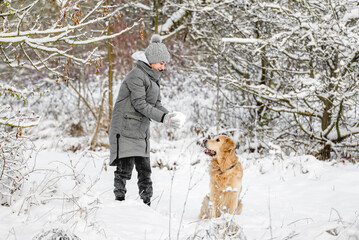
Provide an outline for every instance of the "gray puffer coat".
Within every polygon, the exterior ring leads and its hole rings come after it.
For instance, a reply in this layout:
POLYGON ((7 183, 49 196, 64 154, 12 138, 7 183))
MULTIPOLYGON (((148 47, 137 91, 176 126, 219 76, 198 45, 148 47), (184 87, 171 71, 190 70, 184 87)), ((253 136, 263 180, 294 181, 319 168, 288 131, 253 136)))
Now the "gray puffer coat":
POLYGON ((150 135, 149 129, 151 119, 162 123, 164 115, 169 111, 161 105, 160 87, 159 82, 162 73, 153 69, 145 62, 138 60, 136 67, 129 72, 126 77, 120 88, 118 96, 114 106, 111 122, 109 137, 110 147, 110 165, 115 167, 117 159, 122 158, 136 156, 149 157, 150 147, 149 139, 150 135))

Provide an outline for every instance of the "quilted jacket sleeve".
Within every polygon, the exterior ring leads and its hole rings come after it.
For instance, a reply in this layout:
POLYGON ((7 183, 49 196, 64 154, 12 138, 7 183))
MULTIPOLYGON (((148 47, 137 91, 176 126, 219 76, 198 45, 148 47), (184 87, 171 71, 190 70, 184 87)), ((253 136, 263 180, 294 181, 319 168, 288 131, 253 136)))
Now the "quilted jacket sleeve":
POLYGON ((170 112, 162 105, 161 100, 161 95, 159 95, 159 97, 156 103, 155 107, 159 109, 165 113, 166 113, 166 114, 170 112))
POLYGON ((152 119, 160 123, 163 117, 166 113, 163 109, 153 106, 146 101, 146 90, 144 85, 144 81, 141 77, 134 75, 129 78, 127 82, 127 86, 130 92, 131 103, 136 110, 148 118, 152 119))

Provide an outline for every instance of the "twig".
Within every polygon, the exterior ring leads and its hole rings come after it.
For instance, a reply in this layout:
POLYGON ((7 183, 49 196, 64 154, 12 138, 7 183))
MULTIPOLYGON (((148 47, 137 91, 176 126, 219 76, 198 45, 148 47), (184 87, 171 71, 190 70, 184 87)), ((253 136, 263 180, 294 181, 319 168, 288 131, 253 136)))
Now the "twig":
POLYGON ((172 211, 172 193, 174 178, 176 171, 176 169, 174 169, 171 179, 170 192, 169 209, 169 231, 168 235, 169 239, 167 240, 171 240, 171 221, 172 219, 171 220, 172 215, 171 217, 172 211))
POLYGON ((31 9, 32 8, 40 1, 38 0, 37 0, 30 5, 28 7, 22 15, 19 22, 18 21, 17 30, 18 35, 20 35, 20 26, 23 21, 24 18, 27 13, 29 13, 29 12, 31 9))
POLYGON ((343 221, 341 215, 340 216, 339 211, 334 208, 331 208, 329 219, 330 222, 331 220, 332 213, 334 210, 337 214, 339 219, 338 219, 340 223, 344 224, 343 223, 343 221))
POLYGON ((268 205, 269 221, 269 227, 271 239, 273 239, 272 223, 271 209, 270 204, 270 189, 268 189, 268 205))
POLYGON ((12 227, 8 234, 7 239, 9 239, 10 235, 10 234, 14 236, 15 238, 15 240, 17 240, 16 233, 14 227, 12 227))
MULTIPOLYGON (((160 201, 162 198, 164 191, 165 190, 163 190, 158 198, 159 198, 157 202, 157 204, 155 208, 156 210, 158 206, 160 202, 160 201)), ((157 198, 152 199, 154 200, 157 198)))
POLYGON ((97 142, 97 137, 101 123, 101 121, 103 110, 104 101, 106 96, 107 90, 104 90, 100 106, 98 112, 97 118, 97 122, 95 130, 92 138, 90 142, 91 147, 94 148, 95 148, 96 140, 97 142))
MULTIPOLYGON (((193 176, 193 173, 191 173, 190 178, 188 184, 187 192, 186 194, 185 201, 183 205, 183 208, 180 221, 178 230, 177 235, 177 240, 179 240, 180 232, 184 216, 185 210, 187 203, 189 195, 189 193, 192 188, 191 189, 191 184, 193 176)), ((190 165, 191 167, 191 164, 190 165)))
POLYGON ((299 219, 292 222, 286 225, 288 225, 289 226, 296 223, 300 221, 307 220, 307 223, 309 219, 310 220, 313 222, 315 221, 311 218, 301 218, 303 219, 299 219))

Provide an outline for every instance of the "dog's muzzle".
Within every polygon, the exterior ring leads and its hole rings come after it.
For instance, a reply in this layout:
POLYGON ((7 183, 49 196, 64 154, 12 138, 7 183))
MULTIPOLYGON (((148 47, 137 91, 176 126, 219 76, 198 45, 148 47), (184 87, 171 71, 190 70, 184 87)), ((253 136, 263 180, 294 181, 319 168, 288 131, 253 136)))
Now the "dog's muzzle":
POLYGON ((207 144, 208 140, 206 139, 203 140, 203 145, 206 149, 204 151, 205 154, 210 156, 212 157, 216 155, 216 152, 213 150, 211 150, 207 148, 207 144))
POLYGON ((207 147, 204 151, 205 154, 211 156, 212 157, 216 155, 216 151, 208 149, 207 147))

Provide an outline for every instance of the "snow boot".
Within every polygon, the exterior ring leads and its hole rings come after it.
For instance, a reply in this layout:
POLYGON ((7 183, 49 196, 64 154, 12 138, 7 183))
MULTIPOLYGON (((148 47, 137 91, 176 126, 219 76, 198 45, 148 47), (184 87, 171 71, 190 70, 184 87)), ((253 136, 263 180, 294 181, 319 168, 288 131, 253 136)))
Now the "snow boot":
POLYGON ((125 199, 125 197, 120 196, 116 196, 116 199, 114 200, 120 201, 124 201, 125 199))
POLYGON ((144 200, 143 198, 143 203, 149 206, 151 206, 151 202, 150 198, 145 198, 144 200))

